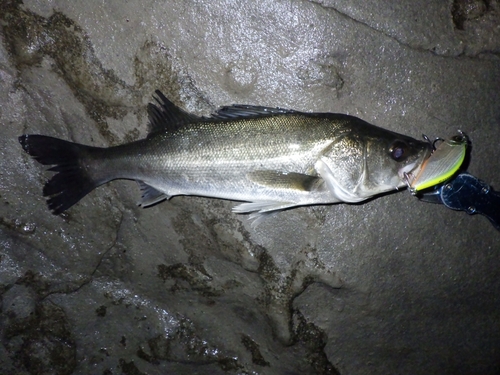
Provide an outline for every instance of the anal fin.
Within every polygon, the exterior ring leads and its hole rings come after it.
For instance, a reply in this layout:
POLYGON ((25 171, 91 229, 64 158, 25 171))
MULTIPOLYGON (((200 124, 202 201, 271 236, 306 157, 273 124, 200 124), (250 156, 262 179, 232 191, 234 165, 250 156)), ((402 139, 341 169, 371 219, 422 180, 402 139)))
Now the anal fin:
POLYGON ((169 198, 167 194, 159 191, 151 186, 147 184, 142 181, 137 181, 139 185, 141 192, 141 200, 138 205, 142 207, 147 207, 153 205, 162 201, 169 198))

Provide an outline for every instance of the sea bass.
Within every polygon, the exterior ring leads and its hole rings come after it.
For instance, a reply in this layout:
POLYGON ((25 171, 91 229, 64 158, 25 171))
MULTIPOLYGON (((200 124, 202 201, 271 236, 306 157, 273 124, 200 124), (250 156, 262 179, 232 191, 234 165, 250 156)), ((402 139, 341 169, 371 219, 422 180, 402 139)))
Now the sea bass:
POLYGON ((406 187, 405 176, 415 175, 432 151, 432 144, 377 127, 350 115, 327 113, 308 113, 285 109, 245 105, 225 106, 209 117, 198 117, 175 106, 160 91, 156 91, 157 105, 149 104, 148 111, 151 130, 147 138, 133 142, 108 148, 92 147, 42 135, 23 135, 18 138, 24 150, 43 165, 54 165, 49 170, 57 173, 44 185, 43 195, 48 197, 48 207, 55 214, 59 214, 71 207, 96 187, 116 179, 129 179, 138 181, 142 194, 141 206, 145 207, 178 195, 191 195, 218 198, 243 202, 233 208, 236 213, 251 213, 254 219, 265 214, 297 206, 343 202, 352 203, 363 201, 379 194, 406 187))

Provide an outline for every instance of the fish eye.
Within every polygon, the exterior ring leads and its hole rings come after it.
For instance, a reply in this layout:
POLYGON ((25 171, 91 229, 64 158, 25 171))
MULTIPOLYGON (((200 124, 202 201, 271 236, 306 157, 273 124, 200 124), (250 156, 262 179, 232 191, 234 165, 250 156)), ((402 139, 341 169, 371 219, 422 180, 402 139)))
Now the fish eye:
POLYGON ((406 157, 408 145, 405 141, 400 140, 396 140, 391 146, 389 150, 391 158, 394 160, 399 162, 404 160, 406 157))

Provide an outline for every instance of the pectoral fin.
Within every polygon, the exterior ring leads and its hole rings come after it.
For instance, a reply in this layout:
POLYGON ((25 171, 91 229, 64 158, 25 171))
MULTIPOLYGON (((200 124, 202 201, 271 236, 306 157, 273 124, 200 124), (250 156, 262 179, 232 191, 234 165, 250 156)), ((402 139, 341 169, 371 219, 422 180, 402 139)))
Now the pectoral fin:
POLYGON ((292 172, 286 173, 270 170, 258 170, 247 174, 248 179, 255 183, 265 187, 276 189, 283 189, 301 191, 307 192, 312 191, 322 183, 322 179, 320 177, 297 173, 292 172))
MULTIPOLYGON (((297 192, 302 192, 307 193, 324 187, 324 182, 320 177, 291 172, 287 173, 270 170, 258 170, 247 174, 247 178, 254 183, 266 188, 277 191, 282 190, 291 190, 297 192)), ((233 212, 238 213, 252 213, 248 218, 254 220, 251 225, 255 228, 262 220, 275 212, 300 205, 300 203, 293 201, 283 201, 262 200, 239 204, 233 208, 233 212)))

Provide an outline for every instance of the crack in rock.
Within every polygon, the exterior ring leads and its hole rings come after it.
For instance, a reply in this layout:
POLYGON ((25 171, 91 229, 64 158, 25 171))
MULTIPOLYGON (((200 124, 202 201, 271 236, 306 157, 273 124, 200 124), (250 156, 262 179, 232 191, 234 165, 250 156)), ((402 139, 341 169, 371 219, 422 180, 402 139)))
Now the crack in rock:
MULTIPOLYGON (((353 22, 369 29, 381 35, 394 41, 400 45, 413 51, 430 53, 437 56, 445 58, 458 58, 462 57, 482 59, 486 55, 491 54, 496 57, 500 52, 485 46, 479 50, 475 50, 472 54, 467 52, 468 48, 466 40, 462 40, 463 35, 459 34, 457 40, 453 46, 452 52, 446 54, 446 51, 440 52, 433 48, 428 48, 420 47, 412 43, 405 42, 399 38, 373 26, 365 21, 356 18, 336 8, 335 6, 326 4, 324 0, 301 0, 318 6, 328 11, 332 11, 345 18, 353 22)), ((479 0, 455 0, 450 10, 449 15, 450 21, 453 22, 458 30, 464 30, 464 23, 469 20, 474 20, 480 18, 490 9, 496 9, 495 5, 493 1, 479 0)))

